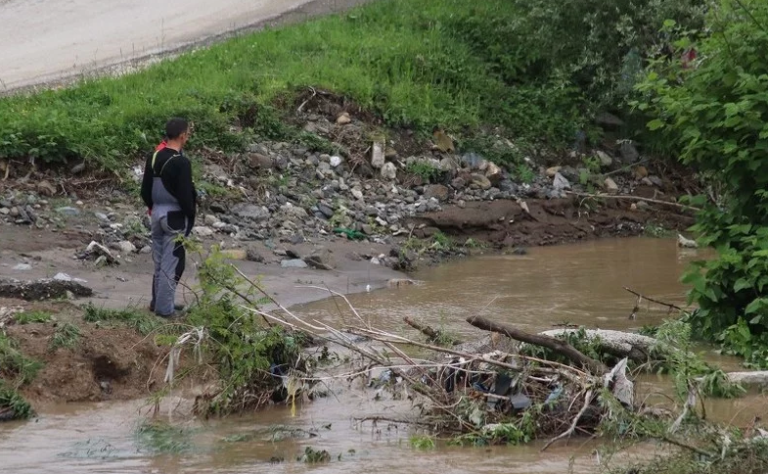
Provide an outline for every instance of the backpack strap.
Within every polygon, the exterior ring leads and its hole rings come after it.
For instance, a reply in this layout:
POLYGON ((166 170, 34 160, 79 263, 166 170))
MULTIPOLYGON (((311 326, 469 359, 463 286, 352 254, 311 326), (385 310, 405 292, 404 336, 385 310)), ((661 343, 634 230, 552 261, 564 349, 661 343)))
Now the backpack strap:
MULTIPOLYGON (((163 165, 160 170, 160 172, 156 174, 156 177, 161 177, 164 169, 171 160, 176 157, 181 156, 178 152, 177 154, 172 155, 163 165)), ((155 173, 155 167, 157 155, 158 154, 160 150, 156 151, 155 151, 152 157, 151 166, 153 173, 155 173)))

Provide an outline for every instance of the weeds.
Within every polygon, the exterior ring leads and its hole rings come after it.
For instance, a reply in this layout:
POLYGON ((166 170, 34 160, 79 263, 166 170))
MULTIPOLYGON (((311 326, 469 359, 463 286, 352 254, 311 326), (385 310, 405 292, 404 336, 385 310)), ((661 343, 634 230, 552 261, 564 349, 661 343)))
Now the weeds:
POLYGON ((409 442, 411 447, 418 450, 430 450, 436 447, 435 439, 433 437, 424 435, 414 435, 410 437, 409 442))
POLYGON ((26 324, 39 323, 46 323, 52 320, 52 314, 42 311, 25 311, 14 315, 14 319, 16 323, 22 325, 26 324))
POLYGON ((298 461, 310 464, 326 463, 331 461, 331 456, 329 452, 325 450, 320 450, 310 447, 306 447, 303 455, 296 458, 298 461))
POLYGON ((192 445, 190 440, 191 430, 174 426, 168 423, 156 421, 147 421, 140 424, 135 431, 136 442, 140 449, 156 454, 183 454, 191 451, 192 445))
POLYGON ((10 387, 0 379, 0 422, 4 421, 30 419, 35 414, 30 405, 17 391, 10 387))
POLYGON ((41 363, 25 356, 21 353, 14 342, 4 334, 0 333, 0 376, 6 379, 15 379, 17 387, 31 382, 36 376, 38 372, 42 367, 41 363))
POLYGON ((134 309, 113 310, 104 308, 98 308, 89 302, 84 309, 84 321, 93 323, 100 322, 116 322, 127 326, 134 329, 140 333, 146 335, 164 324, 158 318, 146 312, 134 309))
POLYGON ((49 345, 49 350, 54 351, 59 348, 71 348, 75 346, 81 337, 81 333, 79 327, 70 323, 64 323, 57 327, 51 338, 49 345))
POLYGON ((433 183, 437 182, 442 173, 430 163, 423 161, 412 161, 406 165, 406 173, 419 177, 423 183, 433 183))

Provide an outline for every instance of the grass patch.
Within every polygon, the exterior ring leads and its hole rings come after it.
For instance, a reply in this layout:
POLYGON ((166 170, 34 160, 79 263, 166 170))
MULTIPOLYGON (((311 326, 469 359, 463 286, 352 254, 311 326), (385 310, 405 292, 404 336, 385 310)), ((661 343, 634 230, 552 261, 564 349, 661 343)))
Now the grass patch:
POLYGON ((14 315, 14 319, 16 323, 22 325, 26 324, 39 323, 46 323, 52 320, 52 314, 44 311, 25 311, 14 315))
POLYGON ((8 421, 13 420, 28 419, 34 416, 34 412, 29 403, 15 390, 0 380, 0 421, 8 421))
POLYGON ((63 323, 57 327, 51 338, 49 345, 49 350, 54 351, 59 348, 71 348, 75 346, 81 337, 81 333, 79 327, 70 323, 63 323))
MULTIPOLYGON (((546 77, 520 81, 505 73, 518 67, 502 53, 522 33, 510 30, 522 13, 506 0, 421 0, 380 0, 343 14, 311 20, 305 23, 248 35, 162 62, 137 73, 114 78, 89 80, 71 88, 0 99, 0 156, 18 160, 33 156, 44 162, 58 162, 83 158, 108 169, 124 169, 126 159, 148 151, 159 139, 167 117, 180 114, 196 122, 190 149, 206 146, 228 150, 242 150, 250 134, 281 139, 288 133, 276 104, 291 106, 296 94, 311 85, 331 89, 355 100, 363 108, 377 114, 390 126, 407 126, 427 136, 435 125, 462 135, 473 135, 484 124, 494 124, 514 136, 546 141, 551 145, 566 144, 585 123, 579 90, 546 77), (246 128, 245 135, 231 129, 234 122, 246 128)), ((332 145, 294 131, 292 137, 331 152, 332 145)), ((493 151, 490 143, 467 143, 466 151, 493 151)))
POLYGON ((0 377, 7 379, 15 379, 18 386, 23 385, 32 381, 42 367, 41 363, 22 354, 19 350, 16 343, 4 334, 0 333, 0 377))
POLYGON ((182 454, 190 452, 193 448, 190 438, 191 434, 191 430, 184 428, 174 426, 168 423, 156 421, 140 423, 135 432, 136 442, 140 449, 155 454, 182 454))
POLYGON ((84 307, 84 321, 93 323, 102 322, 116 322, 127 326, 134 329, 143 335, 146 335, 163 325, 163 322, 156 317, 144 311, 133 309, 114 310, 96 307, 90 303, 84 307))

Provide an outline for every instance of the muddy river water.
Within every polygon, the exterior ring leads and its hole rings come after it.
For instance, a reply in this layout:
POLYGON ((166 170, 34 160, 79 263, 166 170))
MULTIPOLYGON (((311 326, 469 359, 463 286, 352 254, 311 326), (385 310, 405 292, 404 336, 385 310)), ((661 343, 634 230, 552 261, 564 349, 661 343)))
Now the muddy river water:
MULTIPOLYGON (((595 444, 576 439, 556 445, 542 454, 538 444, 521 447, 412 449, 407 430, 384 423, 359 425, 351 419, 372 415, 407 416, 406 406, 372 400, 371 392, 345 386, 334 387, 335 395, 298 407, 294 417, 289 408, 281 406, 267 411, 221 421, 196 422, 186 427, 185 454, 154 454, 135 433, 135 427, 148 411, 145 401, 44 407, 35 422, 0 425, 0 467, 7 473, 256 473, 260 472, 313 473, 531 473, 596 472, 595 444), (333 460, 327 464, 310 466, 295 459, 309 446, 330 452, 333 460), (277 425, 305 430, 292 436, 274 430, 277 425), (286 461, 274 464, 269 460, 282 459, 286 461)), ((666 315, 665 309, 643 306, 637 320, 627 319, 636 299, 622 288, 626 286, 665 301, 685 303, 685 289, 678 280, 687 262, 698 255, 678 249, 672 240, 628 239, 599 241, 577 245, 532 249, 528 255, 479 257, 423 270, 414 276, 424 284, 350 296, 355 307, 376 326, 403 333, 402 316, 411 316, 470 338, 481 334, 463 321, 475 313, 532 331, 549 329, 554 323, 568 322, 609 329, 635 329, 644 324, 659 323, 666 315)), ((734 401, 710 401, 708 415, 727 422, 745 423, 757 412, 766 412, 768 405, 762 396, 753 395, 734 401)), ((325 300, 295 309, 300 316, 336 323, 349 317, 339 301, 325 300)), ((666 390, 665 380, 647 375, 640 381, 645 394, 666 390)), ((736 362, 718 358, 704 347, 707 357, 732 367, 736 362)), ((643 455, 647 445, 625 454, 630 458, 643 455)))

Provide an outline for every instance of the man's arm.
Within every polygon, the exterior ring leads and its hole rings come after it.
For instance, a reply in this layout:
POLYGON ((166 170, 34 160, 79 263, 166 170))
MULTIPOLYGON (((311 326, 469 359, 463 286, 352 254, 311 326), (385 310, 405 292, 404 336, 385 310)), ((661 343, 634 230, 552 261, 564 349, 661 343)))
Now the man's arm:
POLYGON ((152 195, 152 185, 154 176, 152 169, 152 153, 147 157, 141 188, 141 195, 142 199, 147 207, 151 210, 153 206, 152 195))
POLYGON ((179 176, 176 197, 182 210, 187 218, 187 227, 185 235, 188 236, 194 225, 196 210, 196 199, 194 186, 192 178, 191 162, 185 157, 180 158, 179 176))

